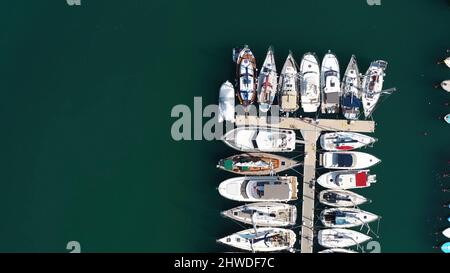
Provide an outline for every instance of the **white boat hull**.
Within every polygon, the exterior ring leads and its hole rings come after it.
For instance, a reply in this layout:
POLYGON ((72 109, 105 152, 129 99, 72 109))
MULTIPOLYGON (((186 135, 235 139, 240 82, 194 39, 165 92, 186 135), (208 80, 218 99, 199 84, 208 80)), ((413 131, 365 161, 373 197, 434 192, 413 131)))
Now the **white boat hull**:
POLYGON ((277 77, 276 66, 273 51, 271 48, 269 48, 258 79, 258 85, 257 92, 258 96, 259 108, 261 112, 267 112, 270 108, 276 95, 277 89, 277 77))
POLYGON ((290 152, 294 150, 296 145, 296 133, 292 130, 287 130, 271 128, 253 127, 239 127, 225 134, 222 139, 227 145, 234 149, 245 152, 290 152))
POLYGON ((322 149, 329 151, 348 151, 361 148, 374 143, 378 140, 372 137, 357 133, 347 132, 334 132, 330 133, 323 134, 320 138, 320 142, 322 149))
POLYGON ((362 100, 361 83, 359 73, 359 69, 357 63, 356 58, 353 54, 343 77, 341 89, 342 90, 341 107, 343 114, 346 119, 353 120, 357 120, 360 115, 360 109, 362 105, 362 100))
POLYGON ((376 182, 376 175, 370 175, 370 170, 349 170, 347 171, 335 171, 326 173, 320 176, 317 180, 318 184, 325 188, 336 190, 345 190, 350 189, 365 188, 376 182))
POLYGON ((232 84, 228 81, 224 82, 226 83, 223 83, 220 89, 219 96, 219 107, 218 120, 220 123, 224 121, 228 121, 233 122, 235 121, 235 91, 232 84))
POLYGON ((364 197, 360 195, 350 191, 346 190, 324 190, 319 193, 319 200, 322 204, 333 207, 355 207, 363 204, 369 201, 364 197))
POLYGON ((376 215, 369 212, 354 208, 332 208, 330 209, 326 209, 321 212, 320 219, 322 223, 325 227, 332 228, 350 228, 359 226, 367 224, 377 220, 379 217, 376 215))
POLYGON ((447 229, 443 231, 443 235, 448 238, 450 239, 450 228, 447 228, 447 229))
POLYGON ((364 77, 362 82, 363 94, 362 100, 365 116, 367 119, 371 116, 378 102, 381 95, 381 91, 383 90, 384 76, 384 72, 388 62, 382 61, 376 61, 372 62, 364 77))
POLYGON ((321 67, 321 83, 322 105, 322 113, 332 114, 334 113, 338 113, 340 108, 341 87, 340 78, 340 70, 339 63, 337 57, 333 53, 329 52, 324 56, 321 67))
POLYGON ((320 253, 359 253, 351 250, 339 248, 331 248, 333 249, 328 249, 321 251, 317 252, 320 253))
POLYGON ((445 59, 444 62, 446 66, 450 68, 450 57, 449 57, 445 59))
POLYGON ((441 85, 442 89, 448 92, 450 92, 450 80, 446 80, 442 82, 441 81, 441 85))
POLYGON ((297 72, 298 73, 297 65, 293 57, 291 52, 290 52, 285 62, 280 75, 279 86, 279 103, 281 112, 290 113, 297 111, 299 108, 298 80, 297 72))
POLYGON ((319 231, 318 236, 318 241, 321 246, 328 248, 345 248, 353 246, 359 244, 363 243, 371 239, 371 237, 356 231, 347 229, 325 229, 319 231))
POLYGON ((297 177, 293 176, 248 176, 246 177, 238 177, 227 179, 220 184, 218 188, 220 194, 224 197, 231 200, 245 202, 285 202, 292 201, 297 199, 298 186, 297 177))
POLYGON ((381 160, 372 155, 366 153, 360 152, 324 152, 322 159, 323 163, 323 167, 330 169, 352 170, 369 168, 381 162, 381 160))
POLYGON ((241 206, 225 211, 221 213, 223 216, 246 224, 259 226, 266 227, 281 227, 286 226, 295 225, 297 217, 297 210, 296 206, 282 203, 261 202, 257 203, 248 204, 241 206))
POLYGON ((226 237, 219 239, 218 242, 229 246, 248 251, 259 252, 273 252, 290 250, 294 245, 296 241, 296 234, 291 230, 279 228, 257 228, 256 233, 254 228, 238 232, 226 237))
POLYGON ((301 104, 303 111, 307 113, 311 113, 316 112, 320 105, 320 72, 319 61, 313 53, 306 53, 303 57, 300 66, 300 84, 301 104))

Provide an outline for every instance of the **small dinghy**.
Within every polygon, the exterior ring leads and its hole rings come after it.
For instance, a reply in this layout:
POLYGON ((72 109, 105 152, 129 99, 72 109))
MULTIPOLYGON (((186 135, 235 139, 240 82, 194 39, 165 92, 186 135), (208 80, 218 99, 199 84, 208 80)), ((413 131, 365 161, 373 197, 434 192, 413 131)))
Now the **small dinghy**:
POLYGON ((277 92, 277 74, 273 50, 271 47, 269 48, 258 79, 258 87, 257 92, 258 96, 259 108, 261 112, 267 112, 270 108, 273 102, 277 92))
POLYGON ((340 248, 334 248, 332 249, 328 249, 317 252, 320 253, 359 253, 351 250, 340 248))
POLYGON ((339 112, 340 106, 341 91, 340 74, 340 69, 337 57, 330 51, 324 56, 322 63, 321 70, 321 81, 322 103, 322 113, 331 114, 339 112))
POLYGON ((270 252, 291 250, 294 245, 296 241, 296 234, 291 230, 279 228, 257 228, 256 230, 252 228, 238 232, 226 237, 217 240, 217 242, 233 247, 244 250, 248 251, 257 252, 270 252))
POLYGON ((370 170, 350 170, 346 171, 339 171, 329 172, 322 175, 316 180, 318 184, 325 188, 332 189, 343 189, 341 190, 352 189, 365 188, 376 182, 376 175, 370 175, 370 170))
POLYGON ((441 247, 442 252, 446 253, 450 253, 450 242, 445 242, 447 243, 444 243, 441 247))
POLYGON ((244 109, 248 110, 248 106, 252 104, 256 100, 257 79, 256 72, 257 74, 256 60, 251 50, 246 45, 240 52, 237 58, 236 62, 237 68, 236 66, 237 91, 237 95, 240 102, 243 105, 244 109))
POLYGON ((290 152, 295 149, 296 141, 296 133, 292 130, 287 130, 271 128, 253 127, 239 127, 230 131, 223 136, 222 140, 229 146, 234 149, 245 152, 290 152))
POLYGON ((362 83, 363 95, 362 99, 365 116, 366 118, 370 117, 375 109, 375 107, 378 102, 382 92, 385 73, 386 68, 388 63, 385 61, 380 60, 372 62, 363 79, 362 83))
POLYGON ((358 194, 345 190, 324 190, 319 193, 319 200, 322 204, 333 207, 355 207, 363 204, 369 201, 364 197, 358 194))
POLYGON ((268 175, 278 173, 295 167, 301 164, 300 162, 284 157, 272 154, 264 153, 246 153, 244 154, 236 155, 220 160, 217 166, 219 168, 236 174, 245 175, 268 175))
POLYGON ((298 72, 297 65, 293 57, 292 52, 290 52, 285 62, 280 75, 279 86, 279 98, 280 110, 281 112, 290 113, 297 111, 299 107, 298 81, 298 72))
POLYGON ((444 121, 449 124, 450 124, 450 114, 448 114, 444 117, 444 121))
POLYGON ((442 88, 443 89, 448 92, 450 92, 450 80, 446 80, 442 82, 440 83, 442 84, 440 84, 442 88))
POLYGON ((226 121, 234 122, 235 116, 235 91, 232 84, 228 81, 224 82, 226 83, 223 83, 220 89, 219 96, 218 119, 219 123, 226 121))
POLYGON ((350 228, 359 226, 364 225, 377 220, 379 217, 376 215, 369 212, 354 208, 333 208, 329 209, 326 209, 322 211, 319 218, 324 226, 330 228, 350 228))
POLYGON ((259 203, 248 204, 244 205, 225 211, 221 213, 224 216, 237 221, 252 225, 259 226, 269 227, 286 226, 295 225, 297 217, 297 210, 296 206, 282 203, 259 202, 259 203))
POLYGON ((300 82, 301 104, 302 108, 305 113, 312 113, 317 112, 317 110, 320 105, 320 72, 319 61, 314 53, 306 53, 303 57, 300 66, 300 82))
POLYGON ((371 237, 356 231, 347 229, 325 229, 318 232, 318 243, 322 246, 328 248, 344 248, 349 247, 363 243, 371 239, 371 237))
POLYGON ((218 189, 220 194, 225 198, 236 201, 249 202, 260 202, 264 201, 277 202, 284 202, 297 200, 298 186, 297 177, 293 176, 250 176, 246 177, 238 177, 229 179, 224 181, 220 184, 218 189))
POLYGON ((357 120, 360 115, 360 110, 362 106, 362 99, 361 84, 357 62, 356 58, 353 54, 346 70, 342 81, 341 88, 343 94, 341 100, 341 107, 344 117, 349 120, 357 120))
POLYGON ((364 147, 371 144, 376 143, 377 139, 372 137, 357 133, 347 132, 335 132, 323 134, 320 138, 320 142, 322 149, 329 151, 348 151, 364 147))
POLYGON ((325 152, 321 158, 323 167, 330 169, 345 169, 349 170, 354 169, 360 169, 369 168, 381 162, 381 160, 369 154, 361 152, 325 152))
POLYGON ((445 229, 442 233, 444 236, 450 239, 450 228, 446 228, 448 229, 445 229))

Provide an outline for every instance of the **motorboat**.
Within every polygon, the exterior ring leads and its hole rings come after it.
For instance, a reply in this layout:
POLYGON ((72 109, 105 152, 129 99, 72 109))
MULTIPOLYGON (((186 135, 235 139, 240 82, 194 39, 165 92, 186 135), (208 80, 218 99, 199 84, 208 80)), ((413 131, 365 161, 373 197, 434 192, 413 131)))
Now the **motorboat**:
POLYGON ((360 195, 350 191, 346 190, 324 190, 319 193, 319 200, 322 204, 333 207, 355 207, 367 203, 368 199, 360 195))
POLYGON ((363 93, 362 100, 364 111, 365 117, 369 118, 375 109, 381 95, 383 89, 383 85, 385 73, 388 63, 382 60, 378 60, 371 63, 371 64, 362 80, 362 87, 363 93))
POLYGON ((256 60, 250 48, 246 45, 240 52, 237 58, 236 62, 237 68, 236 67, 237 76, 236 74, 237 84, 237 96, 244 109, 248 110, 248 106, 252 104, 256 100, 257 78, 256 74, 257 74, 256 60))
POLYGON ((220 160, 217 166, 219 168, 236 174, 245 175, 269 175, 281 172, 295 167, 301 164, 300 162, 284 157, 272 154, 266 153, 243 153, 245 154, 234 155, 229 157, 225 159, 220 160))
POLYGON ((268 228, 247 229, 233 234, 217 240, 217 242, 233 247, 244 250, 248 251, 257 252, 271 252, 291 250, 294 245, 296 241, 296 234, 291 230, 280 228, 272 228, 268 227, 268 228))
POLYGON ((330 208, 322 211, 319 218, 324 226, 330 228, 350 228, 368 224, 369 223, 375 221, 379 218, 378 216, 369 212, 354 208, 330 208))
POLYGON ((289 113, 293 113, 299 109, 299 103, 298 80, 298 74, 297 65, 293 57, 292 52, 290 52, 283 66, 280 76, 278 88, 279 88, 279 103, 281 112, 289 113))
POLYGON ((275 61, 274 56, 274 52, 271 46, 268 51, 261 70, 259 74, 257 92, 258 96, 259 108, 261 112, 267 112, 270 108, 273 102, 277 92, 277 74, 275 61))
POLYGON ((265 201, 270 202, 285 202, 297 200, 298 186, 297 177, 293 176, 248 176, 246 177, 237 177, 225 180, 220 184, 218 189, 220 194, 225 198, 236 201, 249 202, 261 202, 265 201))
POLYGON ((444 117, 444 121, 449 124, 450 124, 450 114, 448 114, 444 117))
POLYGON ((376 182, 376 175, 370 175, 370 170, 349 170, 345 171, 335 171, 326 173, 320 176, 317 180, 318 184, 325 188, 332 189, 343 189, 341 190, 352 189, 365 188, 376 182))
POLYGON ((358 133, 348 132, 334 132, 330 133, 326 133, 320 136, 320 142, 322 149, 329 151, 348 151, 361 148, 366 146, 371 145, 378 140, 375 138, 358 133))
POLYGON ((444 80, 446 81, 442 81, 440 85, 442 88, 443 89, 448 92, 450 92, 450 80, 444 80))
POLYGON ((317 112, 317 110, 320 105, 320 72, 319 61, 314 53, 306 53, 303 57, 300 66, 300 83, 301 105, 304 112, 309 113, 317 112))
POLYGON ((360 169, 369 168, 381 162, 381 160, 370 154, 361 152, 326 152, 322 155, 321 159, 323 167, 330 169, 345 169, 349 170, 354 169, 360 169))
POLYGON ((353 230, 340 228, 334 229, 326 229, 318 231, 318 243, 322 246, 328 248, 345 248, 360 244, 361 244, 372 239, 371 237, 361 233, 353 230))
POLYGON ((448 229, 445 229, 442 233, 444 236, 450 239, 450 228, 446 228, 448 229))
POLYGON ((321 71, 321 81, 322 103, 322 113, 331 114, 339 112, 340 99, 341 95, 340 72, 339 64, 337 57, 330 50, 324 57, 322 62, 321 71))
POLYGON ((317 252, 320 253, 359 253, 351 250, 340 248, 333 248, 331 249, 327 249, 317 252))
POLYGON ((228 81, 227 81, 221 85, 219 93, 218 119, 219 123, 226 121, 234 122, 235 118, 235 91, 232 84, 228 81))
POLYGON ((450 68, 450 57, 448 57, 443 61, 446 66, 450 68))
POLYGON ((359 119, 361 113, 360 109, 362 108, 362 99, 361 82, 356 58, 353 54, 348 65, 342 80, 341 87, 342 94, 341 101, 341 109, 343 114, 346 119, 351 120, 355 120, 359 119))
POLYGON ((295 225, 297 217, 297 210, 296 206, 283 203, 261 202, 256 203, 252 203, 244 205, 228 210, 222 212, 221 214, 226 217, 247 224, 257 226, 269 226, 273 227, 282 226, 288 226, 295 225))
POLYGON ((290 152, 294 150, 296 145, 296 133, 292 130, 288 130, 272 128, 254 127, 239 127, 226 133, 221 139, 229 146, 234 149, 245 152, 290 152))

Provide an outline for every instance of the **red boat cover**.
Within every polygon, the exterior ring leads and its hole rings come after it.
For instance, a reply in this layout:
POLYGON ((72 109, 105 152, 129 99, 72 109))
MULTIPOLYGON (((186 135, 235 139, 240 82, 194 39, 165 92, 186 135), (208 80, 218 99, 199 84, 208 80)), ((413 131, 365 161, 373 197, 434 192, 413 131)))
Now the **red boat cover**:
POLYGON ((351 150, 354 148, 351 146, 337 146, 337 149, 340 150, 351 150))
POLYGON ((367 173, 365 172, 360 172, 356 174, 356 186, 358 187, 362 187, 367 185, 367 173))

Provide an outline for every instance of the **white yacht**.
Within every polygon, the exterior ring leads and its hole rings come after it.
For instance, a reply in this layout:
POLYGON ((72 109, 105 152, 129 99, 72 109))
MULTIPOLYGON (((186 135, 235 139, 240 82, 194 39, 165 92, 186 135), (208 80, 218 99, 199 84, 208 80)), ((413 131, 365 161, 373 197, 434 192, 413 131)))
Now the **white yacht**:
POLYGON ((268 51, 258 78, 258 85, 257 92, 258 96, 259 108, 261 112, 267 112, 270 108, 273 102, 277 92, 277 74, 275 62, 274 55, 272 47, 269 47, 268 51))
POLYGON ((376 105, 378 102, 382 92, 385 73, 385 69, 387 68, 387 62, 382 60, 378 60, 371 63, 371 64, 364 77, 362 81, 362 85, 363 95, 362 100, 365 116, 367 118, 369 118, 375 109, 376 105))
POLYGON ((248 251, 257 252, 271 252, 291 250, 296 242, 296 234, 291 230, 279 228, 257 228, 256 230, 252 228, 238 232, 220 239, 216 241, 226 245, 240 249, 248 251))
POLYGON ((337 190, 324 190, 319 193, 319 200, 322 204, 333 207, 355 207, 367 203, 368 199, 360 195, 350 191, 346 190, 341 190, 335 189, 337 190))
POLYGON ((444 61, 445 65, 450 68, 450 57, 447 57, 444 61))
POLYGON ((219 92, 219 96, 218 119, 219 123, 226 121, 234 122, 235 118, 235 91, 232 84, 228 81, 224 82, 221 87, 219 92))
POLYGON ((281 112, 290 113, 297 111, 299 107, 298 77, 297 65, 293 57, 292 52, 290 52, 285 62, 281 72, 279 83, 279 103, 281 112))
POLYGON ((319 61, 314 53, 306 53, 303 57, 300 66, 300 83, 301 103, 303 111, 307 113, 317 112, 317 110, 320 105, 320 72, 319 61))
POLYGON ((369 212, 354 208, 330 208, 322 211, 319 218, 324 226, 330 228, 350 228, 359 226, 364 225, 377 220, 379 217, 376 215, 369 212))
POLYGON ((360 110, 362 107, 362 99, 361 82, 356 58, 353 54, 348 65, 343 78, 341 86, 342 93, 341 102, 341 109, 345 118, 349 120, 357 120, 360 116, 360 110))
POLYGON ((445 229, 442 233, 445 237, 450 238, 450 228, 446 228, 448 229, 445 229))
POLYGON ((349 247, 363 243, 370 240, 371 237, 356 231, 347 229, 343 229, 339 228, 340 229, 328 229, 320 230, 318 234, 318 241, 321 246, 328 248, 344 248, 349 247))
POLYGON ((321 81, 322 103, 322 113, 332 114, 339 112, 340 99, 341 95, 340 74, 340 70, 339 65, 337 58, 330 50, 324 57, 322 62, 321 71, 321 81))
POLYGON ((225 134, 222 139, 227 145, 236 150, 247 152, 290 152, 294 150, 296 145, 296 133, 292 130, 288 130, 272 128, 254 127, 239 127, 232 130, 225 134))
POLYGON ((222 215, 231 219, 248 224, 258 226, 269 226, 273 227, 280 226, 286 226, 295 225, 297 217, 297 210, 296 206, 283 203, 263 202, 259 202, 257 203, 252 203, 244 205, 228 210, 221 212, 222 215))
POLYGON ((361 152, 325 152, 321 158, 323 167, 330 169, 343 169, 348 170, 369 168, 381 162, 381 160, 370 154, 361 152))
POLYGON ((320 176, 317 180, 318 184, 325 188, 332 189, 340 189, 344 190, 349 189, 365 188, 376 182, 376 175, 370 175, 370 170, 350 170, 346 171, 335 171, 326 173, 320 176))
POLYGON ((224 197, 231 200, 245 202, 260 202, 264 201, 273 202, 285 202, 297 200, 298 186, 297 177, 293 176, 248 176, 246 177, 237 177, 225 180, 220 184, 218 189, 220 194, 224 197))
POLYGON ((320 142, 322 149, 329 151, 347 151, 361 148, 366 146, 371 145, 378 140, 375 138, 358 133, 348 132, 334 132, 330 133, 326 133, 320 136, 320 142))

